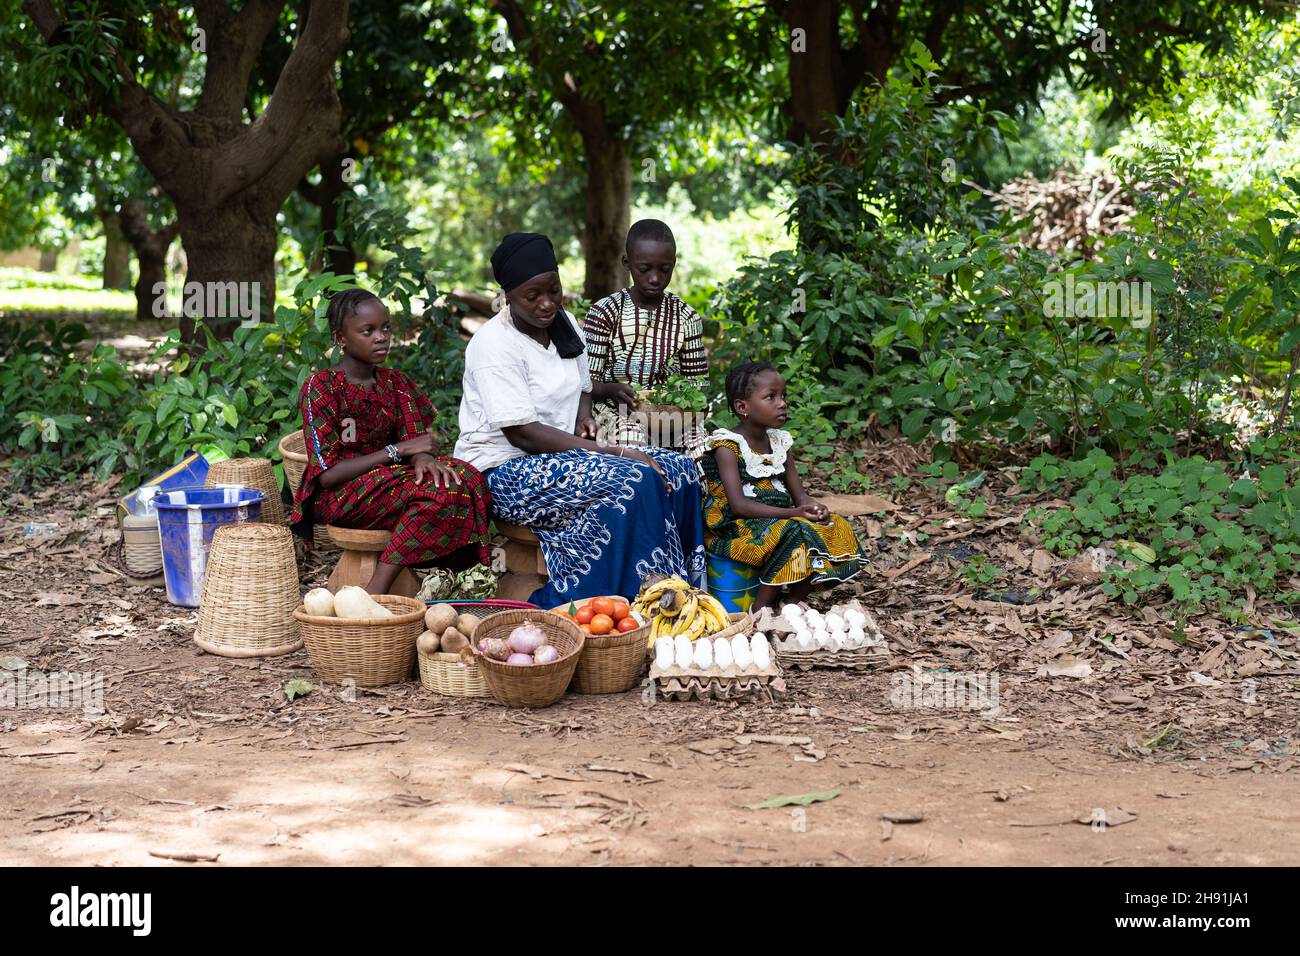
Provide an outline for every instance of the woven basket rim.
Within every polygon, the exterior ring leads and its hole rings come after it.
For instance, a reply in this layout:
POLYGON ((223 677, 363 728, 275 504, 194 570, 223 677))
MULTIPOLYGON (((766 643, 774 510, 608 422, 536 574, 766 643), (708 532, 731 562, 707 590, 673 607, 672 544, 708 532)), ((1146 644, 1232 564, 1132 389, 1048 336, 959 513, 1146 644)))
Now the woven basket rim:
POLYGON ((304 431, 300 430, 284 435, 278 444, 278 449, 283 457, 304 462, 308 461, 304 431), (287 443, 292 442, 296 437, 302 444, 302 451, 287 447, 287 443))
POLYGON ((530 665, 530 672, 542 672, 541 668, 553 668, 580 654, 585 646, 587 636, 572 620, 544 609, 532 610, 505 610, 482 619, 475 632, 477 641, 470 646, 475 660, 490 667, 496 665, 511 668, 506 673, 514 674, 523 672, 522 665, 510 665, 503 661, 497 661, 479 653, 476 648, 477 642, 483 639, 483 627, 497 629, 526 622, 532 615, 548 621, 543 615, 548 615, 563 627, 571 629, 576 636, 577 644, 573 651, 548 664, 530 665), (493 622, 493 618, 499 618, 507 615, 517 616, 515 620, 493 622))
MULTIPOLYGON (((600 635, 585 633, 587 647, 593 650, 603 650, 630 645, 636 641, 623 639, 634 636, 643 643, 649 631, 650 623, 646 623, 633 630, 624 632, 611 632, 600 635)), ((551 613, 557 613, 572 604, 580 608, 599 597, 605 597, 632 605, 627 599, 619 595, 600 595, 590 598, 576 599, 551 609, 551 613)), ((567 618, 567 614, 560 613, 561 617, 567 618)))
POLYGON ((293 613, 295 618, 301 622, 322 625, 347 625, 371 623, 392 624, 404 624, 414 622, 417 618, 422 619, 427 607, 416 599, 400 595, 379 594, 371 595, 372 599, 386 606, 393 604, 400 606, 414 604, 419 606, 401 614, 395 611, 392 617, 342 618, 334 616, 319 616, 308 614, 305 610, 305 605, 300 603, 293 613))

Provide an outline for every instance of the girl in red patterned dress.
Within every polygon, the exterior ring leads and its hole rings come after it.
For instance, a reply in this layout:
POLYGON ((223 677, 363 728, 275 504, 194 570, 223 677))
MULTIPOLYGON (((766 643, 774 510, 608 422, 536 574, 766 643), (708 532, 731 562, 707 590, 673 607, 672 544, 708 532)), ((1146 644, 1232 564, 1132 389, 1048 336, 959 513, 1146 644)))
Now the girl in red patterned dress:
POLYGON ((388 311, 373 293, 353 288, 334 294, 328 308, 329 329, 343 356, 338 365, 318 371, 304 383, 299 400, 309 461, 294 501, 293 530, 310 542, 315 521, 351 528, 392 530, 392 535, 365 589, 372 594, 385 593, 402 567, 443 566, 458 570, 490 561, 488 522, 490 499, 486 482, 476 469, 460 460, 438 456, 438 438, 430 431, 436 411, 427 397, 405 373, 384 367, 392 337, 388 311))

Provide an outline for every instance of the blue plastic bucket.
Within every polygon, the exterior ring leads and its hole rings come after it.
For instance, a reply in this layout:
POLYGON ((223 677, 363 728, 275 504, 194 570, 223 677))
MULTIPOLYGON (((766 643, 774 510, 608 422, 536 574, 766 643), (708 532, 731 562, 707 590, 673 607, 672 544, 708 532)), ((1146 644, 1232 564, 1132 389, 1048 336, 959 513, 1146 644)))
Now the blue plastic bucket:
MULTIPOLYGON (((171 468, 155 476, 143 483, 141 487, 155 486, 163 490, 193 487, 200 487, 205 483, 211 462, 197 451, 190 450, 182 460, 171 468)), ((144 514, 145 510, 138 501, 139 487, 137 489, 119 499, 117 508, 119 525, 127 514, 144 514)))
POLYGON ((760 584, 759 568, 709 553, 707 557, 707 570, 708 590, 723 606, 729 613, 748 612, 752 606, 756 592, 760 584))
POLYGON ((167 598, 171 603, 186 607, 199 607, 207 559, 213 536, 219 527, 229 524, 259 521, 265 493, 256 489, 229 485, 215 488, 189 487, 163 491, 154 499, 158 515, 167 598))

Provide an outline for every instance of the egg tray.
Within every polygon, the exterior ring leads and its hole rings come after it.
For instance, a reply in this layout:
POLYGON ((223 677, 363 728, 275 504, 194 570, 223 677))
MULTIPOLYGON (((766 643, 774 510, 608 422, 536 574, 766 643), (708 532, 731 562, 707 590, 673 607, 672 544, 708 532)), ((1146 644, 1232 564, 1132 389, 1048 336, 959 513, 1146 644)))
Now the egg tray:
POLYGON ((782 665, 797 670, 807 670, 817 668, 828 669, 869 670, 889 660, 888 647, 882 643, 851 649, 846 648, 835 651, 822 649, 809 651, 792 651, 773 649, 782 665))
POLYGON ((733 665, 724 670, 716 665, 706 668, 685 668, 675 665, 662 669, 652 662, 649 678, 654 685, 659 696, 672 700, 705 699, 709 698, 731 700, 762 696, 770 701, 784 694, 786 689, 780 664, 774 657, 768 667, 760 670, 755 664, 741 671, 733 665))

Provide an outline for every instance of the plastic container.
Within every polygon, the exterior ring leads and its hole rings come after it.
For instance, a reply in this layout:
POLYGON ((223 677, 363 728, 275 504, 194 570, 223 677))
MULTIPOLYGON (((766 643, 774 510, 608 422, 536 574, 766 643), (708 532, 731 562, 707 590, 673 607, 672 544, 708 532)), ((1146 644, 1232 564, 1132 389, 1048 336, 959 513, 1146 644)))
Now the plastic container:
POLYGON ((127 515, 122 524, 123 546, 123 564, 132 584, 143 586, 161 586, 165 584, 162 572, 163 564, 159 531, 158 516, 150 501, 148 513, 127 515))
POLYGON ((213 536, 218 528, 224 525, 260 520, 264 492, 234 485, 221 488, 186 487, 166 490, 155 497, 154 503, 158 516, 164 575, 168 600, 178 606, 199 607, 204 574, 213 536))
POLYGON ((750 610, 760 583, 759 568, 709 553, 707 557, 707 570, 708 590, 723 606, 730 613, 744 613, 750 610))
POLYGON ((202 486, 206 480, 210 462, 199 452, 190 449, 182 460, 171 468, 152 478, 137 489, 119 499, 117 507, 119 526, 127 514, 137 514, 144 513, 144 505, 139 499, 140 493, 144 488, 155 487, 161 490, 202 486))

